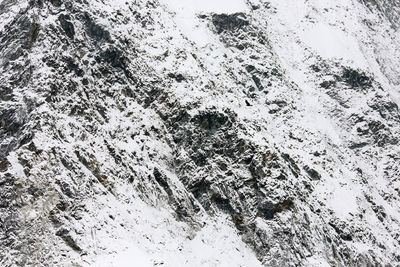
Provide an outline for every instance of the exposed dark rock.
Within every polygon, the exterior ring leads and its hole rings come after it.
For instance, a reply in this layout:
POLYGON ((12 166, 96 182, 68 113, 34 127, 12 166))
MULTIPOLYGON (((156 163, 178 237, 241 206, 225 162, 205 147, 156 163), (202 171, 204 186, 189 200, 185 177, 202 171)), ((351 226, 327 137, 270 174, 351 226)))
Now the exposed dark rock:
POLYGON ((223 14, 214 14, 212 17, 212 22, 215 27, 218 34, 219 34, 225 31, 231 31, 244 28, 245 27, 249 25, 249 23, 244 13, 236 13, 234 14, 229 14, 231 15, 223 14))
MULTIPOLYGON (((274 100, 272 101, 268 101, 265 103, 269 106, 269 110, 268 113, 271 114, 276 114, 282 110, 282 109, 288 105, 286 101, 280 100, 274 100)), ((289 136, 291 138, 297 140, 301 142, 303 141, 300 138, 294 137, 292 133, 290 131, 289 136)))
POLYGON ((70 21, 70 16, 68 15, 61 14, 58 18, 58 19, 60 23, 62 28, 67 36, 72 39, 74 38, 75 32, 74 26, 70 21))
POLYGON ((384 119, 394 119, 400 122, 400 111, 397 104, 395 102, 387 101, 383 101, 378 96, 375 102, 369 105, 372 109, 378 112, 380 116, 384 119))
POLYGON ((33 197, 37 198, 44 195, 43 194, 42 190, 40 190, 40 189, 33 186, 30 186, 27 190, 27 192, 33 196, 33 197))
POLYGON ((352 241, 353 239, 351 235, 347 233, 348 234, 345 234, 341 235, 341 238, 346 241, 352 241))
MULTIPOLYGON (((126 77, 136 83, 137 82, 128 68, 129 59, 123 55, 123 53, 119 50, 113 47, 111 47, 106 50, 101 52, 96 58, 96 61, 99 63, 103 62, 109 64, 112 68, 117 68, 123 71, 126 77)), ((107 70, 103 69, 103 73, 108 75, 111 73, 107 70)))
POLYGON ((84 78, 82 80, 82 84, 86 86, 90 83, 89 82, 88 79, 84 78))
POLYGON ((314 169, 313 169, 306 165, 306 166, 303 167, 303 168, 310 177, 314 180, 319 180, 321 179, 321 175, 314 169))
POLYGON ((291 155, 289 155, 285 153, 283 153, 281 157, 289 163, 289 167, 295 177, 298 177, 300 172, 300 169, 296 163, 290 156, 291 155))
POLYGON ((335 231, 340 237, 342 239, 345 241, 352 241, 353 239, 353 238, 350 234, 343 231, 343 229, 336 224, 332 222, 329 223, 329 224, 335 231))
POLYGON ((364 72, 360 72, 356 70, 347 68, 345 68, 342 75, 342 80, 349 85, 354 88, 360 88, 364 89, 368 88, 372 86, 372 79, 365 74, 364 72))
MULTIPOLYGON (((399 238, 395 231, 397 223, 392 213, 383 208, 395 204, 399 195, 398 180, 398 124, 400 120, 398 106, 388 94, 388 87, 364 72, 343 67, 343 60, 317 58, 300 44, 297 51, 305 62, 286 60, 283 65, 276 51, 289 49, 279 43, 279 32, 290 36, 294 33, 284 30, 285 24, 279 25, 279 31, 273 32, 279 18, 266 19, 262 16, 276 16, 278 7, 270 3, 251 4, 247 14, 201 14, 198 21, 211 27, 219 40, 201 49, 174 30, 176 17, 166 13, 167 9, 152 0, 127 1, 116 6, 111 1, 31 0, 26 8, 4 14, 17 0, 0 0, 0 15, 8 20, 0 31, 1 68, 0 81, 0 98, 4 104, 0 110, 0 241, 0 264, 28 266, 58 264, 61 257, 73 265, 80 265, 80 256, 75 260, 70 252, 88 250, 88 265, 97 246, 109 252, 107 241, 100 239, 112 231, 115 238, 134 233, 136 223, 149 223, 144 229, 142 245, 168 246, 168 238, 188 234, 190 239, 207 224, 214 224, 219 216, 228 217, 240 236, 265 266, 304 266, 312 259, 322 259, 332 266, 380 266, 400 259, 396 248, 399 238), (357 201, 360 209, 340 223, 327 198, 330 183, 311 182, 321 179, 320 169, 327 176, 323 179, 338 179, 348 168, 358 173, 344 187, 356 182, 366 192, 370 191, 373 179, 378 175, 389 182, 388 186, 375 192, 385 205, 379 206, 371 199, 357 201), (327 93, 332 99, 318 96, 320 113, 337 129, 337 138, 332 138, 302 120, 312 118, 308 101, 301 101, 307 85, 319 96, 327 93), (167 218, 147 219, 148 211, 135 215, 136 208, 126 203, 146 202, 157 217, 171 211, 167 218), (365 217, 364 208, 379 220, 379 232, 388 239, 379 244, 376 232, 365 217), (304 74, 304 83, 296 84, 289 67, 295 62, 304 74), (174 82, 192 85, 184 97, 170 86, 174 82), (186 64, 187 54, 196 60, 193 70, 178 72, 186 64), (353 249, 352 240, 367 244, 370 249, 364 253, 353 249), (167 228, 159 240, 145 229, 167 228), (147 52, 152 43, 160 52, 159 57, 147 52), (174 67, 161 66, 168 56, 174 67), (218 69, 210 68, 214 61, 218 55, 218 69), (354 149, 350 158, 344 153, 349 147, 354 149), (312 194, 316 183, 324 189, 312 194), (92 228, 100 234, 90 240, 92 228), (30 219, 29 209, 34 209, 36 218, 30 219), (105 212, 96 211, 97 202, 105 212), (372 168, 360 169, 366 162, 372 168)), ((313 16, 304 18, 318 23, 319 12, 313 12, 313 16)), ((397 67, 377 56, 386 65, 381 70, 397 67)), ((234 235, 234 241, 239 251, 243 245, 234 235)), ((397 81, 395 75, 388 76, 394 85, 397 81)))
POLYGON ((245 68, 248 73, 250 73, 254 71, 255 69, 256 68, 252 65, 247 65, 245 68))
POLYGON ((312 66, 311 64, 311 69, 316 72, 320 72, 321 70, 320 66, 319 66, 315 64, 313 64, 312 66))
POLYGON ((56 7, 60 7, 62 4, 62 0, 50 0, 51 4, 56 7))
POLYGON ((206 19, 208 16, 205 14, 201 14, 197 16, 201 19, 206 19))
POLYGON ((156 168, 154 168, 153 174, 156 181, 165 191, 169 197, 173 197, 173 193, 167 181, 167 177, 163 174, 156 168))
POLYGON ((11 165, 9 161, 8 160, 4 160, 0 162, 0 172, 4 172, 7 171, 8 167, 11 165))
POLYGON ((207 163, 207 157, 204 152, 200 151, 198 151, 191 155, 191 158, 197 166, 205 166, 207 163))
POLYGON ((388 19, 391 23, 393 27, 393 28, 398 29, 400 25, 399 21, 400 15, 400 4, 398 1, 394 0, 383 1, 373 0, 358 0, 363 4, 368 7, 371 12, 380 14, 380 16, 383 16, 388 19))
POLYGON ((230 203, 229 199, 225 198, 218 194, 213 194, 211 198, 211 201, 217 205, 217 207, 224 211, 229 213, 233 213, 235 211, 230 203))
POLYGON ((288 210, 294 207, 294 203, 291 199, 287 199, 275 204, 271 202, 263 202, 259 204, 258 209, 259 215, 268 220, 274 219, 274 215, 281 212, 288 210))
POLYGON ((278 203, 275 208, 275 213, 278 213, 283 212, 287 210, 292 209, 294 207, 294 203, 292 199, 288 198, 290 199, 286 199, 281 202, 278 203))
POLYGON ((217 130, 223 126, 228 127, 232 125, 231 119, 226 116, 226 115, 222 113, 215 112, 209 111, 211 112, 202 112, 198 115, 197 115, 191 120, 196 123, 201 127, 199 128, 201 128, 208 131, 213 131, 217 130))
POLYGON ((273 219, 274 217, 276 205, 270 202, 263 202, 265 203, 260 203, 258 207, 259 215, 268 220, 273 219))
POLYGON ((116 49, 112 48, 111 48, 100 53, 99 57, 96 58, 96 61, 100 63, 101 62, 105 62, 111 64, 111 66, 117 68, 124 68, 127 60, 122 54, 122 52, 116 49))
POLYGON ((208 192, 210 189, 211 182, 208 181, 204 178, 200 180, 191 185, 188 186, 188 188, 193 194, 195 198, 199 199, 203 194, 208 192))
POLYGON ((281 77, 282 75, 280 71, 276 68, 273 68, 270 73, 272 74, 270 75, 281 77))
POLYGON ((96 41, 101 41, 112 42, 110 33, 101 26, 97 24, 89 14, 90 13, 85 13, 82 17, 85 23, 86 29, 87 34, 96 41))
POLYGON ((30 49, 37 40, 39 33, 40 28, 39 24, 35 23, 32 23, 29 30, 28 35, 27 42, 25 47, 26 49, 30 49))
POLYGON ((56 232, 56 236, 58 236, 62 238, 66 244, 72 248, 74 250, 78 252, 81 252, 82 250, 77 244, 74 239, 70 236, 69 231, 65 229, 61 229, 56 232))
POLYGON ((316 150, 313 154, 314 156, 319 157, 321 156, 321 153, 317 151, 316 150))
POLYGON ((79 64, 76 63, 72 58, 68 57, 63 60, 65 60, 67 69, 71 71, 75 72, 75 73, 78 77, 82 77, 84 74, 84 72, 82 68, 80 68, 79 64))
POLYGON ((321 87, 327 89, 331 88, 331 87, 336 85, 336 81, 332 81, 333 80, 329 81, 325 81, 320 84, 321 87))
POLYGON ((353 143, 348 147, 351 149, 357 149, 362 148, 368 145, 368 143, 366 142, 362 142, 360 143, 353 143))
POLYGON ((177 81, 177 82, 181 82, 186 80, 186 79, 182 74, 168 73, 168 77, 177 81))
POLYGON ((122 158, 121 157, 117 152, 113 146, 111 145, 106 141, 105 142, 106 146, 111 156, 114 158, 115 162, 115 163, 119 164, 123 162, 122 158))
POLYGON ((259 79, 256 75, 252 75, 252 80, 253 80, 255 84, 258 89, 258 90, 262 91, 264 88, 261 82, 260 77, 259 79))
POLYGON ((262 164, 255 162, 257 161, 252 160, 250 164, 249 165, 249 169, 253 177, 257 179, 261 179, 267 176, 263 168, 264 166, 262 164))
POLYGON ((20 131, 20 130, 24 124, 25 115, 23 110, 19 110, 12 108, 10 109, 0 110, 0 132, 4 135, 13 135, 20 131))
POLYGON ((30 0, 29 2, 29 6, 32 7, 44 8, 43 7, 43 0, 30 0))
POLYGON ((80 152, 79 151, 75 151, 75 153, 80 162, 89 170, 90 170, 95 177, 99 179, 101 179, 103 178, 101 173, 100 172, 99 164, 96 159, 94 155, 90 154, 88 158, 80 152))
POLYGON ((60 187, 63 193, 68 197, 73 198, 75 194, 73 191, 73 190, 69 184, 65 182, 61 182, 60 185, 60 187))

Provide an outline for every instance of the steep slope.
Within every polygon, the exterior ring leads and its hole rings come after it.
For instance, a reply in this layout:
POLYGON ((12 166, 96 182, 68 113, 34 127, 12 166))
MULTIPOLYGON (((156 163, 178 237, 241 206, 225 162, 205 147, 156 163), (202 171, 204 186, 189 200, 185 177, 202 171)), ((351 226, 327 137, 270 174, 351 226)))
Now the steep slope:
POLYGON ((23 1, 3 0, 0 4, 1 93, 0 206, 0 265, 5 266, 35 265, 108 266, 377 266, 395 266, 400 264, 400 202, 399 95, 400 41, 398 28, 399 6, 395 1, 312 0, 304 1, 259 0, 183 1, 173 0, 97 1, 39 0, 23 1))

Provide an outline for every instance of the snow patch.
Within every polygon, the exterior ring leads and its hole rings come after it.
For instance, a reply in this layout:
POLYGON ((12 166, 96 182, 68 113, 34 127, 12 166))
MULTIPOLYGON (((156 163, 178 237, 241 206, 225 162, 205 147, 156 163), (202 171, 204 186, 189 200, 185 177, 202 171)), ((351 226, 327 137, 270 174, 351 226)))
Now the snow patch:
POLYGON ((175 13, 175 23, 180 30, 189 40, 195 42, 199 47, 203 47, 211 43, 215 43, 215 37, 211 35, 210 31, 203 23, 202 25, 197 17, 198 14, 211 13, 224 13, 228 14, 240 12, 247 12, 248 8, 243 0, 221 0, 217 1, 209 0, 202 1, 194 0, 180 1, 182 0, 161 0, 162 3, 175 13))
POLYGON ((319 255, 315 255, 307 259, 307 266, 314 267, 329 267, 332 265, 328 263, 327 260, 319 255))
POLYGON ((114 267, 112 266, 119 267, 149 267, 153 266, 150 259, 148 255, 136 247, 132 247, 124 251, 114 254, 100 255, 94 265, 96 267, 114 267))
POLYGON ((357 40, 344 31, 330 25, 319 23, 310 29, 305 31, 301 38, 303 42, 314 50, 323 57, 329 59, 336 58, 350 61, 358 67, 363 68, 368 66, 362 52, 360 50, 357 40))
POLYGON ((246 12, 248 8, 244 0, 216 0, 218 1, 212 0, 187 0, 183 1, 181 0, 160 0, 165 4, 170 7, 176 12, 190 14, 191 15, 202 12, 207 13, 229 13, 242 12, 246 12))
POLYGON ((337 187, 333 193, 333 194, 332 198, 328 202, 337 215, 341 218, 348 218, 351 212, 352 214, 356 213, 357 211, 358 206, 356 201, 355 190, 348 190, 344 188, 340 187, 337 187))

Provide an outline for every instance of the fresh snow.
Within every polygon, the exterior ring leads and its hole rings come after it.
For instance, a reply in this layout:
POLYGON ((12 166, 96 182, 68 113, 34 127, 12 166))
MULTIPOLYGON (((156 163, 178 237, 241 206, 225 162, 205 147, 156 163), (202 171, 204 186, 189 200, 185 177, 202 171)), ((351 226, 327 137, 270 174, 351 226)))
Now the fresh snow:
POLYGON ((172 8, 175 12, 180 13, 185 13, 189 16, 194 16, 200 13, 225 13, 227 14, 239 12, 244 12, 248 11, 248 7, 245 0, 161 0, 159 1, 167 5, 172 8))
POLYGON ((193 42, 199 47, 203 47, 216 42, 217 39, 206 26, 205 24, 200 22, 198 16, 202 14, 221 13, 232 14, 230 13, 245 12, 249 10, 244 0, 207 0, 203 1, 199 0, 160 0, 167 8, 175 14, 175 23, 180 30, 189 40, 193 42))
MULTIPOLYGON (((310 233, 317 235, 309 240, 325 240, 319 235, 323 225, 330 229, 325 235, 336 235, 328 223, 336 220, 357 231, 353 240, 341 242, 363 254, 373 251, 384 263, 398 246, 392 234, 398 232, 399 209, 395 188, 399 186, 395 172, 387 179, 388 166, 398 167, 399 150, 393 146, 379 147, 371 141, 366 148, 355 151, 349 148, 350 141, 359 141, 356 127, 369 127, 366 121, 354 127, 349 120, 353 114, 362 115, 371 121, 386 121, 369 108, 374 95, 388 92, 394 103, 400 103, 399 83, 400 34, 386 24, 378 25, 373 32, 364 23, 364 19, 378 23, 380 19, 361 8, 359 2, 344 0, 272 1, 244 0, 160 0, 161 5, 151 10, 159 20, 142 26, 134 17, 147 18, 149 11, 123 0, 105 2, 89 0, 94 11, 101 13, 95 21, 131 45, 126 53, 137 76, 142 76, 144 83, 161 84, 172 105, 195 106, 187 112, 192 116, 210 108, 222 113, 226 109, 234 111, 242 129, 237 129, 238 137, 250 142, 261 151, 278 151, 276 155, 287 153, 298 163, 300 178, 280 181, 268 176, 268 181, 278 187, 271 198, 294 195, 307 184, 312 192, 301 200, 295 200, 296 210, 276 215, 273 221, 258 217, 252 218, 265 239, 272 248, 269 257, 287 252, 274 242, 274 235, 284 228, 297 226, 298 217, 310 217, 310 233), (222 38, 213 32, 210 16, 222 13, 231 14, 245 12, 258 32, 267 36, 267 45, 251 40, 253 49, 240 50, 223 42, 222 38), (348 101, 349 107, 342 107, 319 84, 334 77, 313 72, 310 65, 324 62, 332 68, 331 72, 341 73, 343 66, 365 72, 376 80, 378 91, 368 92, 339 88, 340 97, 348 101), (245 91, 254 86, 251 75, 245 72, 245 65, 254 65, 260 72, 265 71, 273 83, 262 92, 255 91, 252 99, 245 91), (320 180, 311 180, 304 171, 305 164, 322 174, 320 180), (170 72, 182 74, 188 82, 165 82, 170 72), (284 100, 287 106, 274 115, 271 111, 278 106, 273 100, 284 100), (276 67, 281 75, 276 82, 269 71, 276 67), (376 209, 383 209, 386 225, 377 216, 376 209), (359 233, 369 233, 375 242, 363 236, 359 233), (250 3, 262 7, 255 10, 250 9, 250 3), (388 252, 381 250, 377 244, 384 244, 388 252), (122 17, 124 23, 113 23, 122 17), (367 195, 373 200, 373 205, 366 199, 367 195), (147 70, 140 69, 145 64, 149 65, 147 70), (313 213, 320 208, 321 214, 313 213), (200 15, 209 16, 203 20, 200 15)), ((20 89, 13 93, 17 99, 42 101, 36 111, 41 120, 32 142, 46 153, 55 149, 57 157, 69 156, 79 176, 62 167, 48 172, 43 170, 60 163, 52 155, 41 158, 23 148, 8 155, 11 173, 19 184, 30 183, 51 188, 41 199, 20 209, 23 222, 40 222, 60 200, 58 185, 53 181, 62 181, 80 187, 75 190, 84 195, 88 187, 93 194, 80 199, 84 212, 80 213, 81 219, 68 221, 72 236, 86 251, 76 262, 83 266, 172 266, 265 266, 245 242, 228 215, 220 211, 213 217, 202 209, 194 218, 196 227, 175 217, 165 192, 147 180, 155 168, 162 170, 175 194, 184 202, 189 192, 172 167, 176 156, 190 160, 190 152, 182 148, 176 151, 165 123, 151 106, 144 107, 129 97, 118 103, 121 92, 127 85, 116 82, 111 86, 103 79, 90 79, 93 100, 77 90, 67 97, 49 104, 44 101, 42 91, 20 89), (87 134, 90 123, 82 116, 69 115, 50 106, 82 102, 94 107, 102 100, 108 121, 103 120, 98 110, 88 115, 95 121, 95 134, 87 134), (80 150, 94 156, 115 186, 111 192, 101 183, 95 182, 91 171, 80 163, 74 152, 80 150), (127 183, 126 170, 114 162, 104 142, 108 142, 136 173, 132 183, 127 183), (31 171, 34 175, 26 176, 19 157, 25 153, 37 161, 31 171), (100 100, 96 98, 105 87, 116 95, 100 100), (46 119, 55 121, 52 125, 46 124, 46 119), (153 129, 157 129, 159 136, 155 136, 153 129)), ((302 262, 303 266, 330 266, 328 255, 331 249, 324 251, 322 241, 310 245, 302 262)), ((42 47, 34 47, 29 57, 37 68, 38 80, 52 79, 52 69, 44 64, 42 47)), ((0 31, 15 15, 21 6, 15 5, 6 13, 0 13, 0 31)), ((69 259, 77 258, 75 252, 55 236, 60 254, 69 259)), ((253 175, 247 168, 241 168, 233 179, 224 175, 220 183, 253 175)), ((58 22, 56 15, 49 15, 40 21, 47 28, 58 22)), ((202 170, 192 174, 212 178, 215 171, 202 170)), ((393 131, 398 126, 387 120, 386 128, 393 131)), ((80 84, 76 75, 62 77, 80 84)), ((81 41, 83 35, 77 31, 77 40, 81 41)), ((90 59, 81 51, 80 59, 90 59)), ((63 56, 71 56, 69 51, 64 51, 63 56)), ((215 164, 223 156, 213 158, 215 164)), ((40 84, 40 89, 47 88, 47 84, 40 84)), ((290 166, 281 159, 280 164, 290 166)), ((252 237, 255 244, 259 237, 252 237)))
POLYGON ((312 48, 316 52, 321 56, 326 59, 341 59, 345 61, 351 62, 354 66, 361 68, 365 67, 367 64, 361 51, 360 50, 357 40, 344 31, 333 26, 321 23, 317 23, 302 34, 301 39, 304 43, 312 48))

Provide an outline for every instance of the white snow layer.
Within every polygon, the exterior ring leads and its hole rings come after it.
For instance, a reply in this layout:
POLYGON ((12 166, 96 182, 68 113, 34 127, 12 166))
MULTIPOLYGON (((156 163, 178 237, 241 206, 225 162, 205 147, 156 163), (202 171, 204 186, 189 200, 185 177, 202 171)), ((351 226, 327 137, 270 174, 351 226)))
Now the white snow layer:
POLYGON ((346 61, 350 61, 358 67, 362 67, 367 66, 363 55, 359 47, 357 40, 344 31, 333 26, 328 25, 326 24, 318 23, 303 34, 302 37, 303 42, 309 46, 324 58, 327 59, 333 59, 331 58, 341 59, 346 61))
POLYGON ((185 13, 192 16, 198 13, 227 13, 244 12, 248 10, 248 6, 244 0, 162 0, 160 1, 172 8, 175 12, 180 13, 185 13))
POLYGON ((189 0, 185 1, 181 0, 160 0, 160 2, 167 6, 169 10, 175 13, 175 22, 177 26, 188 39, 195 42, 200 48, 216 41, 216 37, 212 35, 210 31, 204 24, 200 24, 197 17, 199 14, 214 13, 225 13, 227 14, 239 12, 245 12, 249 10, 244 0, 207 0, 203 1, 197 0, 189 0))
MULTIPOLYGON (((304 127, 319 134, 337 145, 341 145, 343 136, 333 120, 321 112, 324 108, 321 103, 323 96, 318 93, 306 72, 309 62, 305 62, 307 57, 318 56, 327 60, 340 60, 355 68, 380 73, 373 58, 365 58, 366 45, 361 49, 359 38, 365 37, 356 33, 360 27, 350 12, 355 9, 349 1, 342 0, 338 1, 293 1, 271 0, 271 5, 275 10, 275 15, 265 18, 269 25, 268 37, 285 70, 302 91, 305 109, 298 121, 304 127)), ((141 208, 133 211, 125 217, 121 215, 124 208, 111 204, 106 208, 111 211, 122 211, 118 216, 126 220, 125 227, 130 226, 130 230, 122 227, 119 232, 113 232, 114 237, 110 240, 104 237, 97 239, 105 251, 93 256, 98 266, 149 266, 153 263, 158 263, 164 266, 261 266, 260 262, 242 241, 231 225, 227 225, 222 219, 216 223, 206 226, 188 240, 184 234, 189 232, 165 211, 154 210, 137 204, 141 208), (114 248, 114 252, 108 251, 109 247, 114 248)), ((182 36, 199 48, 205 48, 212 45, 215 49, 206 56, 205 60, 210 63, 209 68, 211 72, 219 73, 218 57, 225 53, 229 55, 231 50, 221 45, 218 38, 199 18, 198 14, 217 13, 251 12, 245 0, 208 0, 204 1, 188 0, 160 0, 167 10, 172 12, 176 28, 182 36)), ((350 219, 358 210, 362 191, 354 181, 354 176, 342 166, 345 171, 334 173, 330 183, 324 180, 316 186, 314 196, 321 201, 341 219, 350 219)), ((194 91, 187 95, 188 88, 177 86, 174 93, 183 99, 206 98, 206 92, 194 91)), ((323 257, 316 255, 309 258, 309 266, 330 266, 323 257)), ((194 63, 189 56, 187 64, 180 67, 184 73, 192 71, 190 65, 194 63)), ((169 69, 174 62, 172 58, 157 66, 161 70, 161 65, 169 69)), ((258 116, 252 111, 245 112, 249 118, 258 116)), ((155 48, 151 51, 156 54, 161 53, 162 49, 155 48)), ((282 130, 277 126, 275 136, 279 136, 282 130)), ((273 136, 272 122, 270 128, 273 136)), ((267 138, 263 135, 259 140, 267 138)), ((105 232, 116 230, 111 228, 105 232)), ((242 110, 236 111, 240 115, 242 110)), ((262 3, 254 0, 253 3, 262 3)), ((370 223, 375 223, 371 218, 370 223)))
MULTIPOLYGON (((119 200, 110 195, 101 195, 86 205, 90 211, 82 220, 86 226, 93 229, 92 233, 82 239, 91 240, 94 253, 83 257, 87 266, 131 266, 151 266, 155 265, 172 266, 262 266, 254 254, 243 242, 228 218, 204 219, 205 225, 198 233, 192 233, 186 225, 177 221, 168 210, 153 208, 127 194, 119 200), (108 223, 110 214, 116 219, 112 225, 108 223)), ((347 29, 359 29, 360 25, 354 26, 354 18, 347 15, 352 11, 344 12, 351 1, 340 0, 336 1, 292 1, 272 0, 270 5, 276 9, 276 14, 266 19, 270 25, 268 35, 271 45, 281 61, 283 67, 303 93, 304 112, 297 122, 336 144, 341 144, 342 137, 333 120, 321 112, 323 96, 313 89, 315 87, 305 71, 309 66, 306 57, 311 53, 326 59, 342 59, 353 67, 378 73, 375 58, 365 58, 363 50, 356 34, 347 29), (319 23, 310 23, 304 19, 308 15, 319 23)), ((203 48, 212 45, 219 48, 205 57, 211 72, 219 73, 218 55, 230 53, 230 49, 222 46, 217 38, 205 24, 199 20, 198 14, 207 13, 223 13, 250 12, 245 0, 160 0, 168 10, 174 12, 174 21, 180 33, 199 48, 203 48)), ((316 188, 314 195, 323 202, 341 219, 347 219, 357 212, 362 189, 354 182, 354 176, 350 171, 345 173, 333 172, 330 183, 323 180, 316 188)), ((196 91, 188 95, 187 88, 176 87, 175 94, 190 99, 195 96, 206 100, 207 92, 196 91)), ((309 259, 310 266, 329 266, 323 258, 316 256, 309 259)), ((254 118, 269 113, 264 109, 247 111, 245 115, 254 118)), ((284 143, 284 139, 278 140, 282 130, 277 126, 275 132, 271 121, 270 136, 276 136, 275 141, 284 143)), ((9 158, 18 174, 23 177, 22 167, 18 168, 16 155, 12 154, 9 158)), ((188 72, 192 71, 189 65, 194 64, 189 56, 188 63, 181 68, 188 72)), ((137 150, 132 143, 121 143, 128 150, 137 150)), ((154 49, 154 53, 162 53, 162 49, 154 49)), ((115 114, 114 119, 124 117, 119 114, 115 114)), ((148 120, 154 123, 155 119, 149 116, 148 120)), ((228 94, 221 105, 229 100, 228 94)), ((151 144, 161 149, 163 145, 151 144)), ((263 136, 259 138, 264 140, 269 137, 263 136)), ((173 64, 172 60, 163 64, 173 64)), ((145 113, 141 109, 137 114, 145 113)), ((129 185, 120 185, 123 189, 129 185)), ((127 120, 126 125, 133 124, 127 120)), ((122 6, 124 1, 117 2, 122 6)), ((240 115, 243 110, 236 111, 240 115)), ((125 124, 118 121, 119 126, 125 124)), ((304 152, 304 157, 310 156, 304 152)), ((34 213, 26 216, 36 216, 34 213)), ((378 179, 377 184, 382 184, 378 179)), ((369 223, 374 223, 372 218, 369 223)), ((156 155, 158 150, 154 149, 156 155)))

